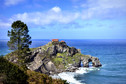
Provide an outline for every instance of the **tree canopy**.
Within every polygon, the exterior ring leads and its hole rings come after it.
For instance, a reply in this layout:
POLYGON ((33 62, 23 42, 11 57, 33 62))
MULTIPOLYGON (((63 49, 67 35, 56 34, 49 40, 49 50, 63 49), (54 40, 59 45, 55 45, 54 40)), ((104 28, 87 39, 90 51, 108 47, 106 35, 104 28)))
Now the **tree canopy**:
POLYGON ((30 35, 28 33, 29 31, 27 25, 23 22, 19 21, 21 20, 16 20, 18 21, 13 22, 11 26, 12 27, 11 31, 8 31, 8 36, 10 37, 10 41, 8 41, 8 45, 11 50, 17 50, 18 52, 18 56, 22 56, 21 57, 30 53, 29 44, 30 46, 32 42, 31 39, 30 35))

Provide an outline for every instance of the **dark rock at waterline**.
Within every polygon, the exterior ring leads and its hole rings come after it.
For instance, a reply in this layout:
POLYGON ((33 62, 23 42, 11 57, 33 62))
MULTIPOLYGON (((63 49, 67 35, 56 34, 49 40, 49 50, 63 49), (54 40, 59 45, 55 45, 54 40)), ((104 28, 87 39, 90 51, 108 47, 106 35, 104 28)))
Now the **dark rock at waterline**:
POLYGON ((81 60, 83 63, 84 68, 85 67, 89 67, 89 63, 91 62, 93 67, 98 67, 102 66, 102 65, 97 57, 87 56, 89 57, 82 57, 81 60))
POLYGON ((92 64, 94 67, 98 67, 102 66, 102 65, 99 60, 99 59, 95 57, 93 58, 92 59, 92 64))

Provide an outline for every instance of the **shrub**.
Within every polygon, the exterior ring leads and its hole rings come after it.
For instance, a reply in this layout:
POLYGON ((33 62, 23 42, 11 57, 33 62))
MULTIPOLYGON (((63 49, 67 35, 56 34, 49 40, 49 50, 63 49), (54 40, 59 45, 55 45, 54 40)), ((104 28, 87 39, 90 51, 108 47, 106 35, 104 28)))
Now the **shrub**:
POLYGON ((14 64, 9 62, 5 59, 2 57, 0 57, 0 78, 1 82, 5 83, 6 84, 27 84, 27 80, 28 76, 23 72, 25 71, 20 70, 18 66, 14 64))

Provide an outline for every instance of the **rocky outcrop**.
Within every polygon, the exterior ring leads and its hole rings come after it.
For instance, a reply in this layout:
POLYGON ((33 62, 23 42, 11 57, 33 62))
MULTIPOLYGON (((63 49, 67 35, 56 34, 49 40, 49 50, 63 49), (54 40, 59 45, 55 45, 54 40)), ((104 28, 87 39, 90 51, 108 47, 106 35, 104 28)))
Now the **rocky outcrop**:
MULTIPOLYGON (((101 64, 98 58, 87 55, 85 55, 81 54, 81 53, 80 49, 77 49, 73 47, 69 47, 65 42, 59 42, 55 43, 53 42, 49 42, 49 43, 43 46, 36 48, 32 49, 32 55, 28 57, 30 59, 29 63, 26 64, 27 68, 31 70, 39 72, 50 75, 58 73, 67 71, 72 72, 78 69, 79 66, 80 68, 81 62, 82 60, 84 67, 89 67, 89 62, 92 62, 92 65, 95 67, 100 67, 101 65, 101 64)), ((17 63, 17 59, 13 59, 10 61, 14 63, 16 61, 17 63)))
POLYGON ((98 67, 102 66, 102 65, 97 57, 93 57, 89 55, 86 56, 88 57, 81 57, 81 61, 83 62, 83 66, 85 67, 89 67, 89 63, 92 62, 92 66, 94 67, 98 67))
POLYGON ((59 73, 65 71, 73 71, 77 68, 75 67, 79 67, 80 65, 80 58, 81 57, 75 58, 79 60, 77 63, 75 59, 69 59, 72 57, 77 53, 80 53, 80 50, 73 47, 66 46, 68 45, 64 42, 60 42, 56 44, 53 44, 53 42, 49 42, 49 43, 43 46, 37 48, 32 51, 32 55, 29 57, 31 61, 31 63, 30 61, 27 65, 28 69, 36 71, 47 74, 52 74, 59 73), (64 56, 58 56, 56 55, 59 53, 61 53, 61 54, 62 55, 63 52, 64 54, 65 52, 65 56, 63 55, 64 56), (58 63, 59 61, 56 60, 60 59, 63 61, 61 62, 60 62, 61 63, 57 65, 57 61, 58 63), (73 63, 68 62, 67 60, 71 61, 73 63), (66 65, 68 66, 65 66, 66 65), (66 67, 68 68, 65 68, 66 67))
POLYGON ((98 58, 94 57, 92 59, 92 66, 97 67, 103 66, 102 65, 99 60, 98 58))
POLYGON ((26 65, 28 69, 39 72, 46 74, 49 74, 47 75, 51 74, 55 74, 57 70, 55 66, 52 61, 48 58, 47 58, 45 54, 37 52, 37 54, 36 55, 32 55, 32 58, 31 59, 33 60, 26 65))
POLYGON ((49 46, 46 52, 49 53, 50 56, 56 56, 57 53, 63 53, 67 52, 67 56, 71 56, 75 55, 75 54, 80 52, 80 51, 73 47, 71 47, 67 46, 65 42, 64 43, 60 43, 53 45, 50 47, 49 46))

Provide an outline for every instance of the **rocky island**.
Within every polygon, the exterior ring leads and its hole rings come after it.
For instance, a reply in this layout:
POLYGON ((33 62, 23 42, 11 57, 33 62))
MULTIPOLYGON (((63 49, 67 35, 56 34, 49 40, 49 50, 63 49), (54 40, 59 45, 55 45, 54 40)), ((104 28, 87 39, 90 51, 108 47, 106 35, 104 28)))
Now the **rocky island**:
POLYGON ((28 33, 29 31, 27 25, 20 21, 20 20, 16 20, 18 21, 13 22, 11 31, 8 31, 8 35, 10 38, 10 40, 7 44, 11 51, 12 50, 14 51, 4 56, 0 56, 0 84, 2 83, 3 84, 69 84, 64 80, 58 79, 54 79, 51 77, 50 76, 61 73, 62 72, 74 72, 81 67, 89 67, 89 63, 92 62, 92 66, 94 67, 98 67, 102 66, 98 58, 88 55, 83 55, 80 50, 73 47, 68 46, 66 42, 64 41, 60 41, 57 39, 52 39, 52 41, 48 42, 46 45, 35 48, 29 48, 29 46, 32 43, 30 35, 28 33), (80 65, 83 64, 83 66, 80 65))
MULTIPOLYGON (((31 60, 29 60, 28 64, 27 62, 25 65, 29 70, 38 72, 49 75, 57 74, 63 72, 73 72, 79 68, 80 66, 81 68, 81 62, 83 63, 83 67, 89 67, 89 62, 92 62, 92 66, 94 67, 98 67, 102 66, 102 65, 97 57, 94 57, 89 55, 85 55, 81 54, 81 53, 80 49, 76 49, 75 47, 71 47, 67 45, 65 41, 59 41, 58 39, 54 39, 47 44, 46 45, 35 48, 31 48, 31 53, 33 53, 29 56, 26 57, 31 60)), ((18 57, 15 57, 17 56, 13 54, 13 52, 9 54, 4 57, 5 58, 9 61, 13 63, 18 64, 18 57)))

